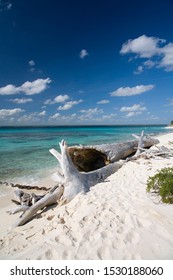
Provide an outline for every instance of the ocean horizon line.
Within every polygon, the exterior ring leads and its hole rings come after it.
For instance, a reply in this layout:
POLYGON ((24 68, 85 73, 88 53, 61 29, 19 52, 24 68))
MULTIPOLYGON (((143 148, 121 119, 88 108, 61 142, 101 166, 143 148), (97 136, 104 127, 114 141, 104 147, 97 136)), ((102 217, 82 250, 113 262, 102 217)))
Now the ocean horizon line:
POLYGON ((0 125, 0 128, 27 128, 25 127, 31 128, 44 127, 42 128, 51 127, 134 127, 151 126, 166 126, 169 124, 117 124, 113 125, 100 124, 92 125, 88 124, 90 125, 0 125))

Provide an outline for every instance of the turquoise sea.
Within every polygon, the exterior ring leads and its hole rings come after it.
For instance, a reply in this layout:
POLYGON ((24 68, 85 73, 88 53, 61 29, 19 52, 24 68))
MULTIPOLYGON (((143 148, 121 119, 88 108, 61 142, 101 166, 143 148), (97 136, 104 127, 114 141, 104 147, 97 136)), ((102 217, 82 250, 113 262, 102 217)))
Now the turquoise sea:
POLYGON ((58 163, 56 159, 49 153, 49 149, 54 148, 59 150, 59 146, 58 143, 63 139, 67 140, 68 145, 83 144, 90 144, 88 145, 124 141, 128 139, 133 139, 132 133, 140 134, 143 129, 146 135, 147 133, 151 135, 169 132, 169 129, 165 129, 165 125, 161 125, 157 126, 68 126, 50 127, 46 126, 42 127, 0 127, 0 181, 31 183, 45 177, 51 173, 51 170, 55 169, 58 163))

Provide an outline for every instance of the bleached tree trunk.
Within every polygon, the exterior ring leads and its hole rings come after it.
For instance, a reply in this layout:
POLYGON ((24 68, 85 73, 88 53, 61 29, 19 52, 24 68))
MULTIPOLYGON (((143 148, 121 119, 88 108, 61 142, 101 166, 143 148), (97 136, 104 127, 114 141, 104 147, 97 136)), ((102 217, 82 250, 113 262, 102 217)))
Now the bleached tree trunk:
MULTIPOLYGON (((141 144, 138 145, 138 141, 129 141, 122 143, 111 144, 101 145, 95 146, 95 148, 102 151, 108 156, 112 163, 97 170, 86 173, 79 172, 72 162, 66 142, 63 139, 60 143, 61 154, 53 148, 49 151, 56 157, 60 164, 62 171, 62 173, 58 171, 58 182, 59 186, 58 189, 54 188, 46 195, 38 201, 28 209, 25 207, 23 216, 19 218, 13 226, 14 227, 19 226, 25 224, 29 220, 41 209, 47 206, 55 203, 61 199, 65 202, 69 202, 71 200, 79 193, 84 193, 89 191, 90 187, 102 181, 110 175, 117 171, 125 162, 116 162, 120 159, 122 159, 133 153, 134 153, 136 147, 141 146, 141 144)), ((143 139, 143 133, 141 143, 143 142, 145 147, 151 146, 158 143, 159 141, 152 139, 143 139)))
MULTIPOLYGON (((130 155, 134 154, 136 152, 136 148, 140 145, 139 143, 139 139, 140 137, 135 135, 137 139, 138 140, 131 140, 123 142, 117 143, 105 144, 89 146, 85 145, 81 146, 74 146, 80 150, 81 149, 89 148, 94 149, 101 152, 105 154, 110 162, 116 162, 120 160, 120 159, 124 159, 130 155)), ((148 148, 159 143, 159 140, 152 138, 148 138, 143 135, 142 137, 143 147, 144 148, 148 148)))
POLYGON ((122 165, 122 163, 118 163, 118 162, 110 164, 100 169, 86 173, 82 173, 78 171, 76 167, 75 167, 69 154, 68 148, 66 143, 63 139, 60 144, 61 154, 59 152, 54 149, 50 150, 51 154, 55 156, 58 160, 62 169, 64 177, 58 175, 58 179, 59 179, 58 183, 64 184, 64 188, 63 199, 67 201, 67 202, 71 200, 79 193, 84 193, 89 191, 90 187, 102 181, 107 177, 119 169, 122 165))
MULTIPOLYGON (((99 150, 104 153, 105 153, 112 163, 94 171, 89 172, 85 173, 79 172, 76 167, 75 167, 69 154, 69 150, 65 141, 63 139, 60 144, 61 154, 54 149, 49 150, 58 160, 60 164, 64 176, 58 174, 58 183, 64 184, 64 189, 63 198, 68 201, 74 198, 77 194, 81 192, 85 192, 89 191, 90 187, 102 181, 107 177, 117 171, 123 164, 122 162, 117 162, 121 159, 125 158, 136 151, 135 147, 138 147, 138 142, 140 142, 139 146, 144 144, 144 147, 149 147, 155 144, 159 143, 159 141, 155 139, 144 139, 143 140, 144 136, 142 132, 142 141, 141 139, 133 141, 128 141, 123 143, 109 144, 95 146, 91 147, 99 150)), ((78 147, 83 149, 86 147, 78 147)))

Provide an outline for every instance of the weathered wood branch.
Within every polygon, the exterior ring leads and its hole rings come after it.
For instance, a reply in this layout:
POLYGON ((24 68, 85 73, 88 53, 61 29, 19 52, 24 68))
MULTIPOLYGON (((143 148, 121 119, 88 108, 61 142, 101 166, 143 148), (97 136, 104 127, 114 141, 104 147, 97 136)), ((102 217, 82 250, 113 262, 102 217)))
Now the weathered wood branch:
POLYGON ((21 212, 25 213, 28 209, 29 211, 30 206, 24 205, 20 205, 15 208, 7 211, 7 213, 11 215, 11 214, 15 214, 21 212))
POLYGON ((161 147, 157 147, 156 145, 157 151, 155 148, 155 150, 153 149, 149 150, 141 149, 143 152, 138 156, 144 157, 149 159, 150 158, 165 157, 172 157, 173 155, 173 150, 171 149, 169 149, 163 146, 161 147))
MULTIPOLYGON (((94 149, 106 155, 107 159, 107 161, 111 162, 111 163, 119 161, 120 159, 124 159, 131 155, 135 154, 137 148, 139 144, 140 137, 138 135, 138 139, 136 140, 131 140, 123 142, 117 143, 105 144, 90 146, 85 145, 81 146, 75 146, 76 150, 77 148, 79 152, 78 152, 80 156, 80 151, 90 148, 90 149, 94 149)), ((159 143, 159 140, 153 138, 149 138, 143 135, 142 136, 143 148, 150 148, 150 147, 159 143)), ((69 152, 71 148, 75 148, 74 147, 70 147, 69 150, 69 152)))
MULTIPOLYGON (((134 157, 138 157, 141 153, 144 146, 144 140, 143 142, 144 136, 144 130, 143 132, 142 130, 141 135, 138 139, 138 145, 137 150, 134 156, 134 157)), ((135 136, 136 138, 136 135, 132 135, 135 136)))
POLYGON ((24 224, 34 216, 38 211, 47 206, 57 203, 58 199, 59 201, 63 193, 64 187, 62 186, 58 186, 57 189, 52 192, 51 192, 46 195, 41 199, 38 201, 33 205, 27 209, 26 209, 25 213, 21 216, 20 216, 16 222, 12 227, 15 227, 20 226, 24 224))

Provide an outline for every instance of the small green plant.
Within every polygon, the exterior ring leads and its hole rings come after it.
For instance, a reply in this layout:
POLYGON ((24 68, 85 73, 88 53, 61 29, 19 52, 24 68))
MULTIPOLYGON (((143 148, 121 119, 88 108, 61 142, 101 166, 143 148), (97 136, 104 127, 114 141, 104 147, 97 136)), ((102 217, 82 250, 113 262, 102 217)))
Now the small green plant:
POLYGON ((156 194, 161 196, 161 201, 165 203, 173 204, 173 168, 163 168, 157 173, 153 176, 148 178, 147 185, 147 192, 152 192, 156 194))

